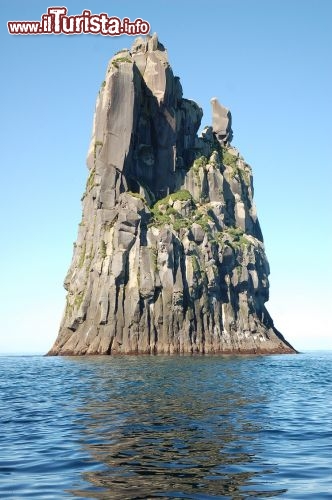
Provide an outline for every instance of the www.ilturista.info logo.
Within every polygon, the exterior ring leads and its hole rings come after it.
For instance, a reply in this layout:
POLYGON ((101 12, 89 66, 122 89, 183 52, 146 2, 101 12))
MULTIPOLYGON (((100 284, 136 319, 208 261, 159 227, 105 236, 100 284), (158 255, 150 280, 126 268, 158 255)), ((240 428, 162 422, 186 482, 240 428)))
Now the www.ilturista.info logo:
POLYGON ((133 35, 148 34, 150 30, 150 23, 139 18, 132 22, 127 17, 121 20, 117 17, 109 17, 106 13, 92 14, 90 10, 83 10, 82 15, 67 16, 68 11, 66 7, 49 7, 46 14, 41 15, 41 21, 8 21, 7 24, 9 33, 15 35, 31 35, 54 34, 64 34, 68 35, 83 34, 100 34, 106 36, 133 35))

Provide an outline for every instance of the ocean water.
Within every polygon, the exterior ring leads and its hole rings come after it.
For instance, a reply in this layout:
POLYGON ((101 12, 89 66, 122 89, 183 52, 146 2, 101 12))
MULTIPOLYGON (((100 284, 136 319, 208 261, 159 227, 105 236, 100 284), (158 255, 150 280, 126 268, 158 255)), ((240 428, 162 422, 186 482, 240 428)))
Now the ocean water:
POLYGON ((298 355, 243 357, 100 357, 82 358, 0 357, 0 499, 53 499, 80 498, 103 499, 244 499, 278 497, 288 499, 332 499, 332 353, 307 353, 298 355))

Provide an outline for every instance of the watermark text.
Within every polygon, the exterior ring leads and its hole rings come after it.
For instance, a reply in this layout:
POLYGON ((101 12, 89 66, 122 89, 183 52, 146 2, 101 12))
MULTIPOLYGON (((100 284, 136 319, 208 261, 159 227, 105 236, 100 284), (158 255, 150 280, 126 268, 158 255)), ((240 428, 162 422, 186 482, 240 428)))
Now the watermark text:
POLYGON ((123 18, 122 20, 117 17, 109 17, 107 13, 94 14, 88 9, 82 11, 81 15, 67 16, 68 11, 66 7, 49 7, 46 14, 43 14, 40 21, 7 21, 8 32, 13 35, 22 35, 63 34, 67 35, 90 34, 108 36, 133 35, 132 36, 149 34, 150 28, 150 24, 146 21, 138 18, 131 22, 129 18, 123 18))

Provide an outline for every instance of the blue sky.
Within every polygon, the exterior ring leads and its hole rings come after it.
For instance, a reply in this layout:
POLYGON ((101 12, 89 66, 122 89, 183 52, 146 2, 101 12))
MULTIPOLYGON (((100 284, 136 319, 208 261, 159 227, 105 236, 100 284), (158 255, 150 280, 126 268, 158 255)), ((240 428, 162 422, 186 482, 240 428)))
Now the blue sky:
MULTIPOLYGON (((113 16, 146 19, 166 46, 174 72, 181 77, 185 97, 193 99, 204 109, 203 126, 211 123, 210 98, 215 96, 233 112, 234 144, 253 168, 256 204, 271 268, 269 310, 277 327, 297 349, 332 349, 331 235, 332 163, 332 103, 331 32, 332 4, 329 0, 263 0, 157 1, 139 1, 69 0, 63 3, 73 16, 88 8, 94 13, 106 12, 113 16)), ((69 266, 81 212, 80 198, 84 190, 87 174, 85 160, 91 132, 95 99, 106 70, 107 62, 117 50, 131 45, 134 39, 126 35, 115 38, 89 35, 65 36, 12 36, 7 33, 7 20, 38 20, 51 4, 41 0, 30 2, 12 0, 1 5, 1 70, 2 157, 1 166, 2 192, 0 199, 2 281, 0 303, 0 352, 46 352, 55 340, 65 301, 62 283, 69 266)))

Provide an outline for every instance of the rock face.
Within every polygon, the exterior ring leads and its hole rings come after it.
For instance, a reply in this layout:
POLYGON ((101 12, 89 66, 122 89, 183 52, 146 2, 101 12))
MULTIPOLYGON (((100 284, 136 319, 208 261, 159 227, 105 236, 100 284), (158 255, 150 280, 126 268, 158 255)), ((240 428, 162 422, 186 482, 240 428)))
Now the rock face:
POLYGON ((213 121, 212 125, 213 131, 216 135, 218 141, 224 144, 230 143, 233 137, 231 126, 231 114, 229 110, 221 105, 216 98, 211 98, 212 110, 212 117, 213 121))
POLYGON ((232 136, 230 112, 213 99, 213 125, 197 136, 203 112, 196 103, 183 98, 179 78, 174 76, 164 48, 155 35, 146 39, 137 38, 131 50, 123 50, 111 59, 97 99, 92 136, 87 163, 90 170, 83 199, 83 212, 71 265, 65 280, 67 302, 58 337, 49 355, 64 355, 134 353, 256 353, 295 352, 275 328, 264 304, 269 298, 269 266, 265 255, 262 235, 253 201, 252 170, 230 143, 232 136))

